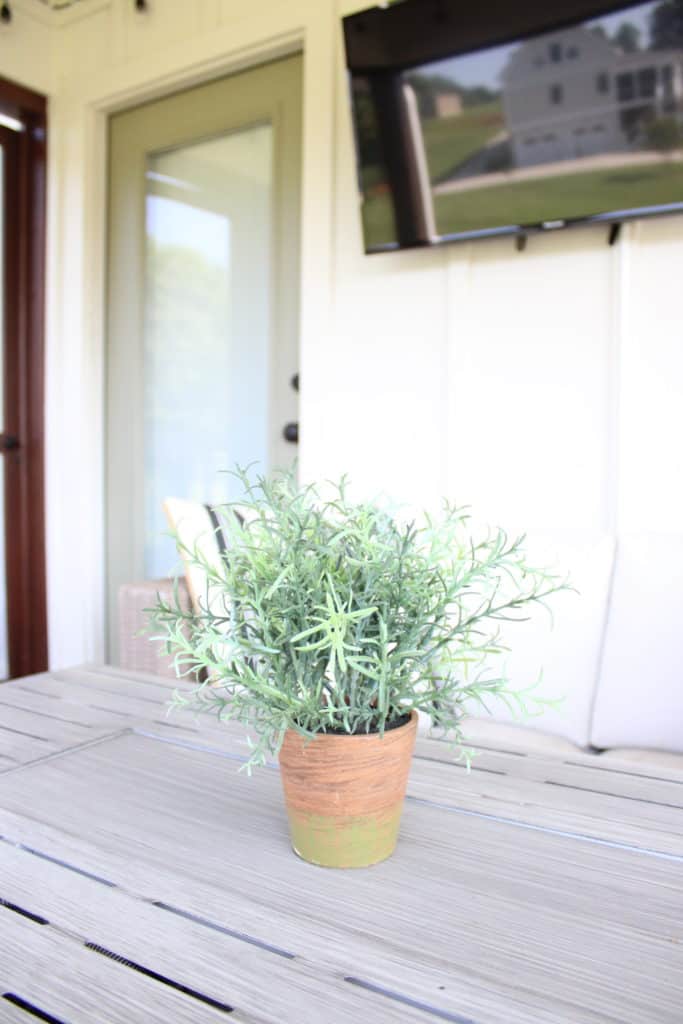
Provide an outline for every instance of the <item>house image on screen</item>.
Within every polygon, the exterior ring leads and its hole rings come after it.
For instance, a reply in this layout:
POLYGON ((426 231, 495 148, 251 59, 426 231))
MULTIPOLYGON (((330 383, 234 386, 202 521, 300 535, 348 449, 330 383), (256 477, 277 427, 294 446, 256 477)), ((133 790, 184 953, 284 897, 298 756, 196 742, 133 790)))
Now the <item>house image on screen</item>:
POLYGON ((433 99, 434 105, 434 116, 441 118, 456 116, 462 113, 463 106, 460 96, 457 91, 443 91, 435 94, 433 99))
POLYGON ((580 26, 528 40, 514 51, 502 73, 502 94, 504 115, 516 166, 524 166, 641 148, 647 138, 647 127, 654 119, 674 116, 683 124, 683 52, 676 50, 641 50, 627 54, 599 32, 580 26))

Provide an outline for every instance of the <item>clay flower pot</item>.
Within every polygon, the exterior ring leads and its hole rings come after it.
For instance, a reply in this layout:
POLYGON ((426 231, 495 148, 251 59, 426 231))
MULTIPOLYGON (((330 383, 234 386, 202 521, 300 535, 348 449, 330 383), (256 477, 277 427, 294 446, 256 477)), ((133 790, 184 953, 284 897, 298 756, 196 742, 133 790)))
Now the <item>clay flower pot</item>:
POLYGON ((395 848, 418 722, 417 712, 413 711, 408 722, 383 734, 346 735, 322 733, 307 741, 295 730, 287 730, 280 753, 280 766, 293 850, 301 857, 309 862, 328 867, 364 867, 388 858, 395 848))

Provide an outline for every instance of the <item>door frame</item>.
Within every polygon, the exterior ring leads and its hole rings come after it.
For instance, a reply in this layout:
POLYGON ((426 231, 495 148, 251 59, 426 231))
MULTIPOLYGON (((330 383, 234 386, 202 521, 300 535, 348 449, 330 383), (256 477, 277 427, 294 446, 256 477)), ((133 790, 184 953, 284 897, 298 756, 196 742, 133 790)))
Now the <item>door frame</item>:
MULTIPOLYGON (((48 247, 47 427, 48 601, 50 628, 50 663, 52 667, 103 660, 105 631, 104 441, 107 125, 109 115, 155 98, 297 52, 304 55, 300 309, 300 367, 307 399, 301 410, 300 476, 306 480, 322 470, 310 466, 305 437, 324 434, 325 401, 314 382, 322 375, 332 307, 332 279, 335 161, 335 94, 344 82, 336 8, 316 0, 292 0, 248 14, 176 46, 160 48, 149 56, 71 78, 59 96, 50 102, 51 133, 61 144, 50 148, 48 247), (63 455, 68 450, 76 471, 63 455)), ((112 10, 119 41, 133 28, 123 20, 138 17, 120 4, 112 10)))
MULTIPOLYGON (((123 112, 110 120, 108 278, 106 366, 107 370, 106 487, 108 661, 119 664, 119 636, 118 594, 120 585, 145 578, 146 514, 145 479, 145 414, 146 202, 145 171, 150 154, 173 152, 244 132, 249 127, 269 125, 272 130, 272 189, 269 222, 270 248, 268 254, 270 277, 267 306, 268 334, 268 456, 272 465, 283 465, 283 455, 292 456, 280 434, 287 419, 297 418, 296 408, 290 408, 289 380, 298 367, 288 361, 298 340, 299 243, 301 180, 302 59, 299 53, 219 78, 123 112)), ((159 534, 164 519, 159 502, 159 534)))
POLYGON ((0 78, 0 112, 22 122, 24 130, 0 129, 7 156, 5 177, 4 282, 5 363, 4 368, 4 431, 18 438, 19 448, 2 455, 5 489, 5 555, 7 590, 8 661, 10 679, 48 669, 45 533, 44 440, 44 325, 46 208, 46 98, 13 83, 0 78))

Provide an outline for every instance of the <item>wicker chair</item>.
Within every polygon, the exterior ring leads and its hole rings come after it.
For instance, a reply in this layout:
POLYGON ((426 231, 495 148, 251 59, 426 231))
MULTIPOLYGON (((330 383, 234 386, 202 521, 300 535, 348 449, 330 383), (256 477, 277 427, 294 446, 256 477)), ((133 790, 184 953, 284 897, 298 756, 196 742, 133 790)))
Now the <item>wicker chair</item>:
MULTIPOLYGON (((119 617, 119 659, 121 667, 128 670, 175 678, 176 674, 173 665, 173 659, 164 652, 162 642, 153 640, 147 630, 149 622, 149 609, 157 602, 157 595, 168 601, 173 598, 174 581, 169 579, 143 581, 123 584, 119 589, 118 597, 119 617)), ((191 610, 192 604, 185 581, 181 579, 178 583, 179 598, 184 609, 191 610)))
MULTIPOLYGON (((120 666, 124 669, 175 678, 173 660, 163 651, 163 642, 152 640, 146 630, 149 620, 149 610, 156 602, 158 596, 168 600, 173 598, 174 580, 162 579, 127 583, 120 587, 118 597, 119 607, 120 666)), ((208 563, 219 565, 226 547, 215 515, 209 507, 197 502, 168 497, 163 505, 170 527, 188 549, 198 548, 208 563)), ((205 572, 185 562, 185 578, 178 581, 179 600, 184 609, 198 611, 206 602, 209 591, 205 572)))

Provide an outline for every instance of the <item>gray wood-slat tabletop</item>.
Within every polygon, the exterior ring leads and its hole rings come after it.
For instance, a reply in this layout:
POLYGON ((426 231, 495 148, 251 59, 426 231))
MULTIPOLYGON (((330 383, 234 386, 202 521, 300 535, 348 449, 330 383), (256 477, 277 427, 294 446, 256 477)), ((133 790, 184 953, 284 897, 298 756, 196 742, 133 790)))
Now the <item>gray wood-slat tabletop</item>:
POLYGON ((280 1022, 450 1021, 456 1024, 681 1024, 683 1020, 683 774, 580 755, 554 757, 481 749, 469 775, 442 741, 418 738, 398 849, 390 860, 369 869, 344 872, 317 868, 300 861, 290 850, 277 766, 273 763, 250 778, 238 771, 248 748, 242 728, 165 710, 174 682, 100 665, 26 678, 0 686, 0 1021, 51 1020, 68 1024, 207 1021, 280 1022))

